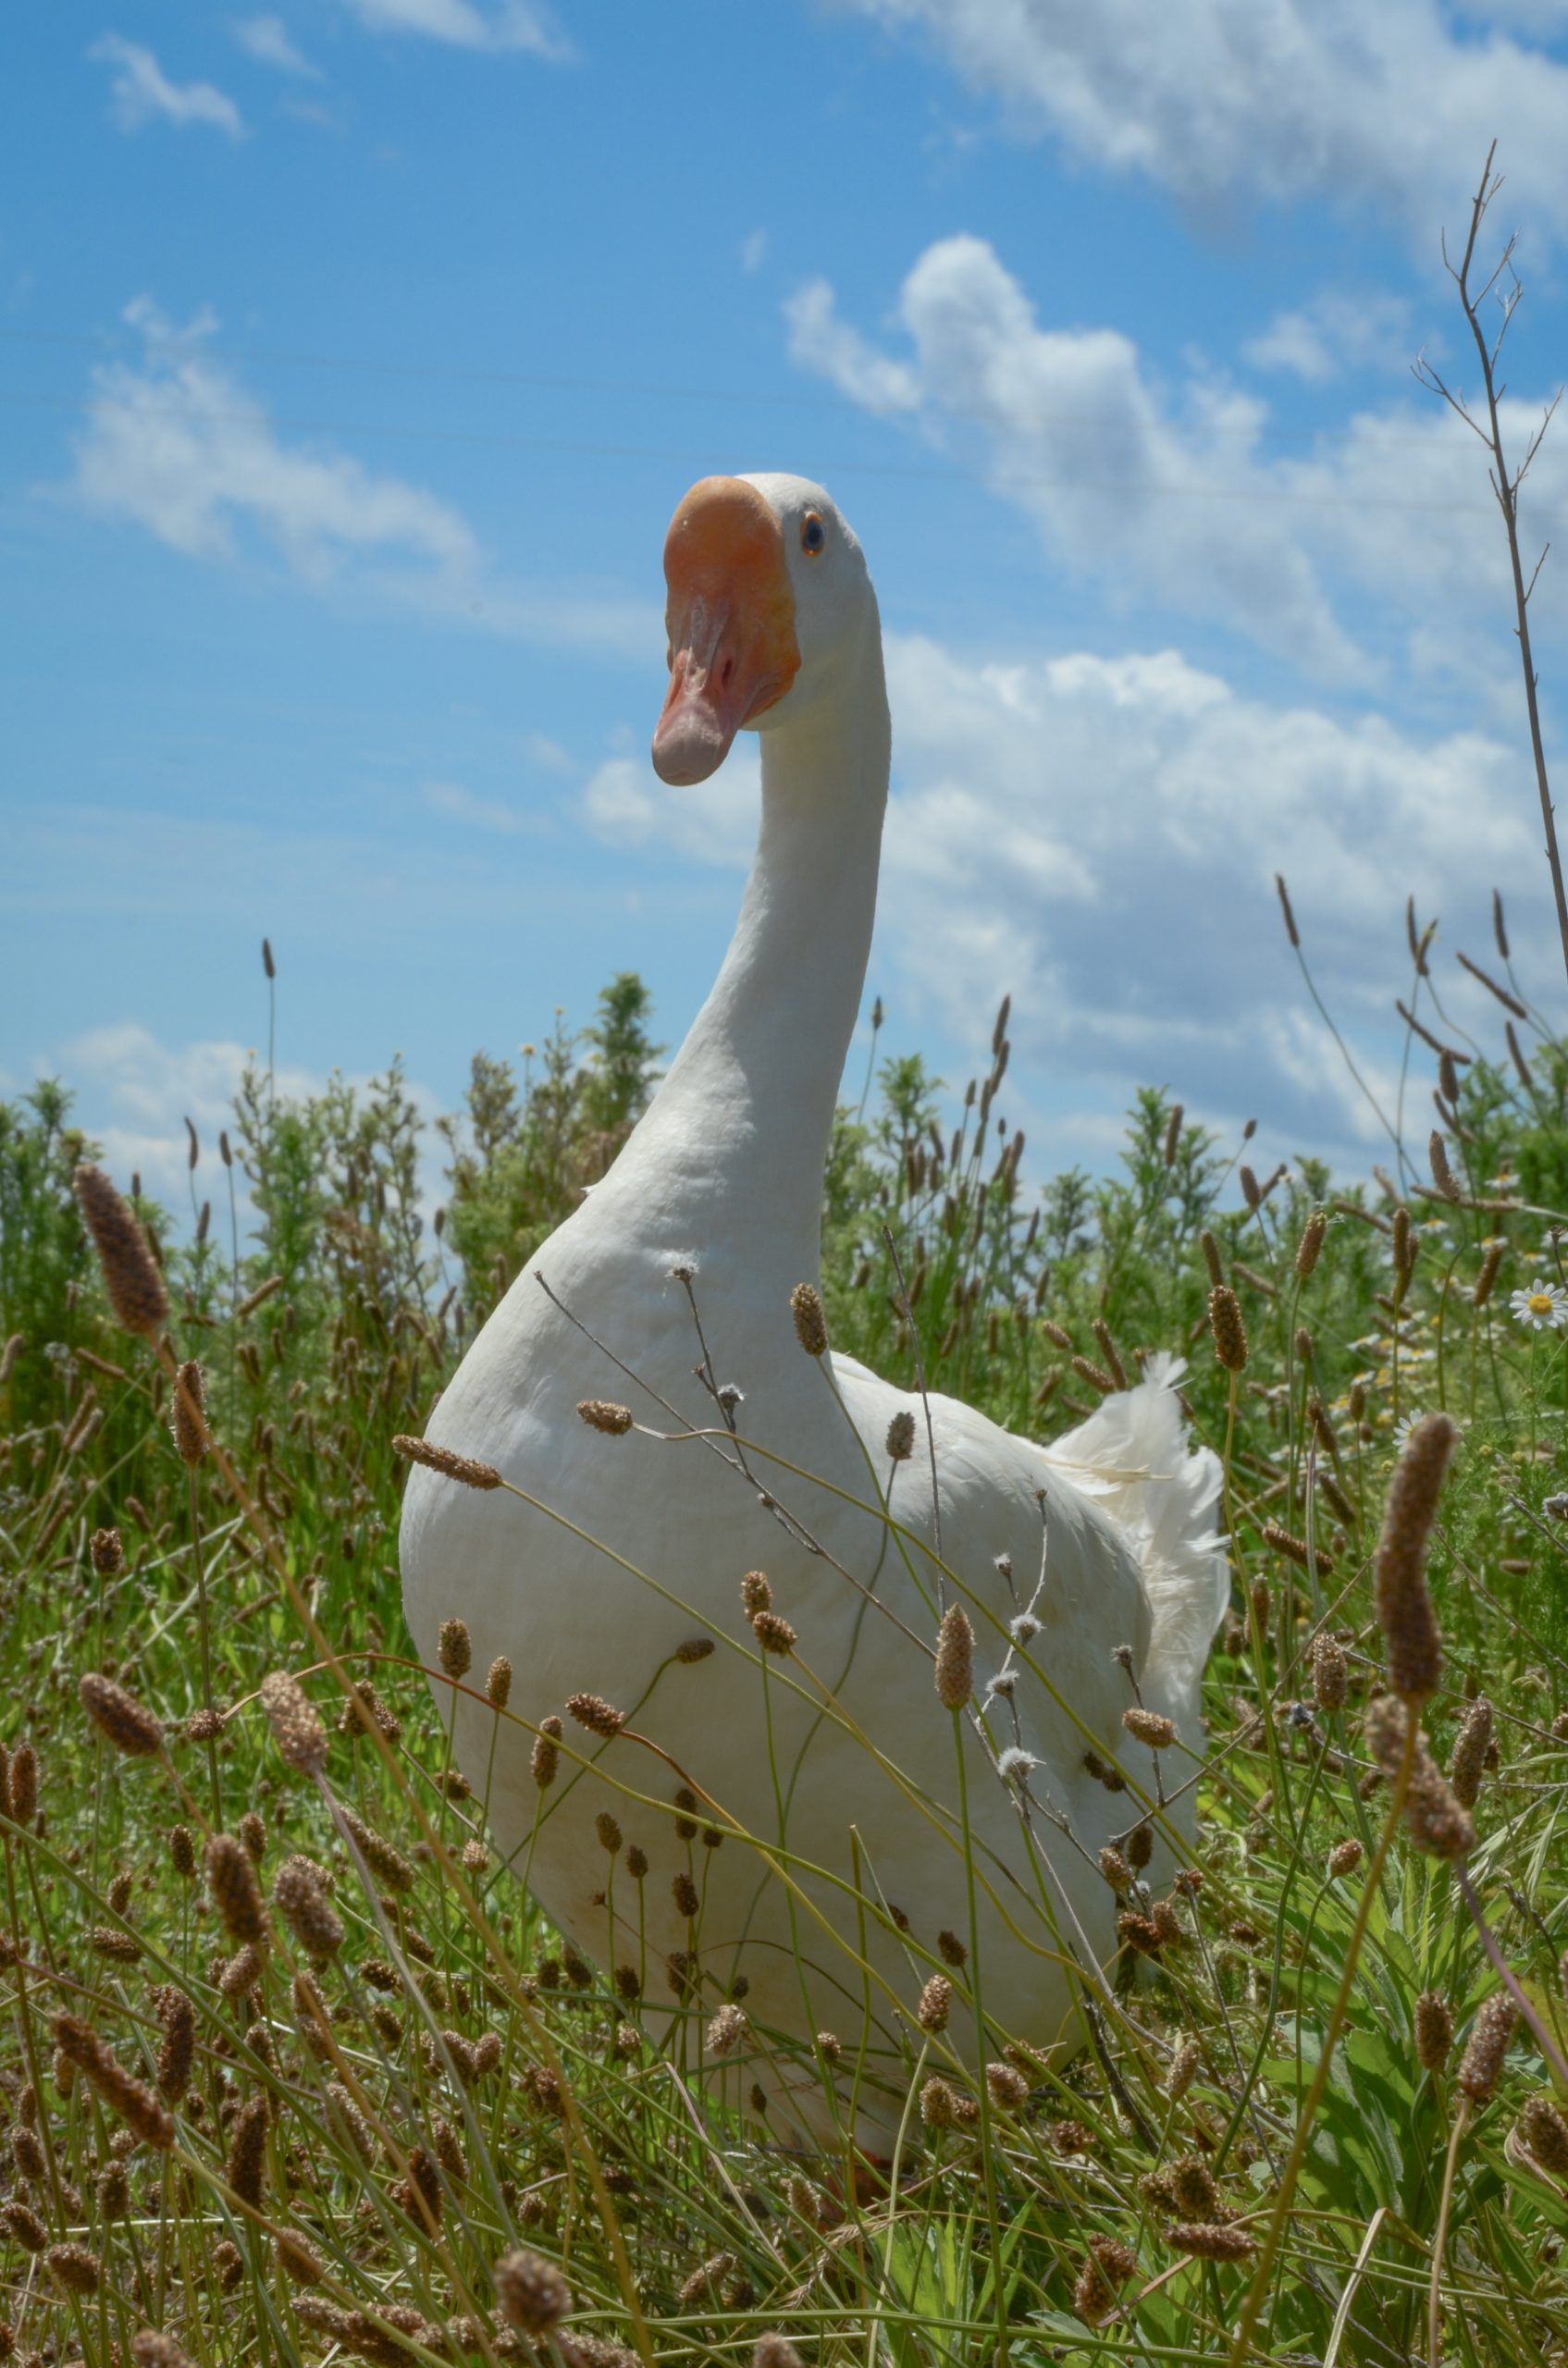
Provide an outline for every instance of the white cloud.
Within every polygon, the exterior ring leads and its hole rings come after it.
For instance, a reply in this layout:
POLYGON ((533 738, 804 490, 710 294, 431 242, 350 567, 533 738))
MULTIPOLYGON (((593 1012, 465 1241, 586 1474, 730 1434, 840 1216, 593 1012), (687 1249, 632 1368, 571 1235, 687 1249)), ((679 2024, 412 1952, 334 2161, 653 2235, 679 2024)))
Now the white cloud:
MULTIPOLYGON (((67 1042, 60 1051, 59 1072, 80 1098, 75 1120, 102 1143, 105 1164, 123 1189, 139 1173, 144 1190, 178 1213, 190 1207, 187 1117, 195 1125, 201 1146, 195 1199, 212 1198, 217 1218, 223 1174, 216 1141, 222 1128, 234 1135, 233 1099, 252 1051, 237 1042, 213 1039, 167 1047, 140 1022, 124 1021, 94 1029, 67 1042)), ((276 1076, 279 1092, 294 1095, 318 1090, 321 1081, 300 1069, 282 1069, 276 1076)))
POLYGON ((1352 367, 1373 366, 1403 370, 1414 355, 1409 329, 1409 307, 1402 300, 1376 293, 1357 298, 1337 290, 1325 290, 1304 306, 1278 314, 1264 331, 1242 346, 1243 357, 1257 368, 1287 372, 1313 384, 1326 384, 1352 367))
POLYGON ((481 51, 520 51, 556 62, 572 56, 571 46, 555 23, 549 9, 527 0, 501 0, 499 6, 488 9, 473 4, 473 0, 341 0, 343 4, 369 31, 420 35, 457 46, 481 51))
POLYGON ((373 475, 351 457, 288 449, 278 441, 261 405, 203 352, 203 340, 215 325, 209 315, 177 332, 148 300, 129 305, 126 317, 146 337, 144 366, 111 364, 97 368, 88 425, 77 441, 78 491, 91 507, 130 517, 186 555, 212 558, 233 552, 238 526, 247 525, 281 551, 299 574, 324 578, 350 553, 392 552, 446 567, 473 563, 475 539, 460 514, 428 494, 391 477, 373 475))
POLYGON ((237 22, 234 27, 235 39, 253 59, 290 75, 315 80, 322 79, 320 72, 297 48, 281 18, 275 15, 264 14, 237 22))
MULTIPOLYGON (((791 357, 872 412, 907 414, 931 442, 962 455, 976 448, 991 490, 1029 516, 1053 557, 1095 578, 1113 602, 1154 615, 1207 615, 1316 673, 1364 684, 1398 656, 1424 673, 1436 667, 1496 683, 1508 670, 1497 657, 1513 613, 1506 548, 1476 441, 1437 399, 1417 395, 1354 415, 1318 436, 1306 457, 1270 453, 1268 406, 1190 356, 1187 379, 1174 390, 1160 382, 1129 338, 1112 327, 1043 327, 1026 291, 985 241, 963 235, 938 240, 916 260, 900 290, 895 323, 913 359, 891 355, 837 317, 832 289, 819 279, 785 305, 791 357)), ((1327 298, 1276 336, 1267 359, 1326 371, 1330 331, 1343 341, 1396 337, 1395 307, 1361 307, 1347 323, 1327 298)), ((1549 437, 1528 480, 1523 512, 1530 547, 1568 499, 1568 436, 1549 437)), ((1548 566, 1537 592, 1537 610, 1554 631, 1568 628, 1568 577, 1548 566)), ((1501 413, 1510 450, 1520 459, 1543 407, 1511 393, 1501 413)))
POLYGON ((531 731, 525 735, 522 747, 529 761, 541 770, 563 776, 571 776, 576 770, 574 762, 569 752, 558 742, 541 733, 531 731))
MULTIPOLYGON (((1196 1111, 1266 1121, 1280 1146, 1361 1156, 1379 1140, 1372 1116, 1308 1005, 1280 923, 1272 876, 1285 872, 1317 974, 1379 1078, 1387 1077, 1395 993, 1407 992, 1402 897, 1444 919, 1437 966, 1445 999, 1496 1042, 1499 1013, 1452 964, 1455 944, 1485 956, 1490 883, 1509 894, 1518 944, 1530 943, 1538 886, 1537 825, 1515 751, 1475 733, 1416 738, 1374 715, 1354 721, 1246 697, 1169 650, 1111 658, 1078 653, 1002 665, 977 662, 923 636, 886 636, 896 771, 886 832, 873 980, 920 1024, 975 1044, 1004 989, 1012 991, 1019 1093, 1069 1115, 1122 1107, 1139 1083, 1165 1081, 1196 1111)), ((661 842, 684 857, 745 863, 756 831, 755 794, 724 771, 696 793, 663 790, 642 761, 615 756, 596 772, 583 801, 588 825, 612 844, 661 842)))
POLYGON ((647 757, 611 756, 595 771, 582 792, 582 808, 591 830, 607 843, 620 847, 661 842, 705 864, 739 865, 747 862, 755 842, 760 772, 757 744, 748 734, 712 780, 687 787, 671 787, 658 780, 647 757))
POLYGON ((436 782, 426 784, 424 794, 426 803, 433 811, 453 821, 504 834, 518 834, 529 827, 527 819, 516 809, 499 801, 485 800, 458 783, 436 782))
POLYGON ((759 268, 766 256, 768 242, 767 233, 763 228, 754 229, 741 243, 740 254, 743 268, 749 274, 759 268))
POLYGON ((86 54, 91 61, 116 68, 111 85, 111 103, 116 120, 123 130, 131 132, 156 119, 180 125, 204 124, 216 128, 237 141, 245 130, 237 105, 212 83, 198 81, 179 86, 167 80, 152 50, 108 32, 94 43, 86 54))
POLYGON ((460 511, 428 491, 322 445, 284 441, 259 400, 204 349, 216 324, 206 313, 184 328, 172 327, 151 300, 140 298, 125 313, 145 340, 142 361, 97 366, 85 426, 76 438, 73 493, 89 509, 133 522, 189 558, 223 561, 259 547, 279 555, 293 573, 318 590, 342 584, 501 637, 550 646, 576 646, 642 657, 662 646, 658 605, 562 585, 535 586, 510 579, 489 564, 475 530, 460 511))
MULTIPOLYGON (((221 1129, 239 1152, 233 1099, 254 1050, 229 1040, 202 1040, 168 1045, 140 1022, 126 1020, 97 1028, 65 1042, 55 1061, 36 1065, 62 1077, 78 1096, 72 1120, 102 1145, 104 1165, 123 1190, 139 1174, 143 1190, 160 1202, 181 1225, 191 1222, 203 1200, 212 1201, 214 1234, 228 1242, 228 1182, 217 1147, 221 1129), (187 1117, 196 1126, 201 1154, 193 1176, 188 1166, 187 1117)), ((324 1092, 328 1079, 301 1067, 279 1064, 274 1074, 278 1095, 300 1099, 324 1092)), ((426 1137, 422 1145, 419 1188, 426 1210, 440 1198, 440 1148, 426 1137)), ((242 1244, 252 1212, 248 1181, 239 1165, 232 1170, 242 1244)), ((441 1106, 432 1092, 410 1079, 406 1090, 427 1125, 441 1106)), ((356 1092, 371 1082, 366 1077, 344 1079, 356 1092)))
POLYGON ((1053 132, 1076 155, 1115 172, 1141 175, 1208 209, 1229 200, 1273 203, 1322 199, 1351 206, 1370 202, 1396 216, 1428 253, 1440 227, 1461 221, 1491 139, 1503 134, 1501 161, 1523 215, 1560 232, 1568 228, 1568 179, 1562 170, 1562 125, 1568 111, 1568 65, 1526 36, 1561 37, 1564 14, 1546 0, 1459 12, 1424 0, 1188 0, 1184 6, 1153 9, 1139 0, 846 0, 885 26, 932 38, 971 86, 1000 97, 1015 128, 1053 132))
POLYGON ((1270 488, 1259 450, 1266 413, 1255 399, 1207 377, 1193 376, 1175 411, 1143 370, 1136 346, 1116 329, 1043 329, 1027 295, 987 242, 964 235, 937 241, 916 261, 900 291, 897 322, 915 351, 912 365, 888 357, 836 317, 831 288, 818 280, 787 306, 791 356, 872 410, 919 410, 933 430, 951 419, 977 424, 986 442, 986 471, 994 490, 1027 512, 1053 550, 1143 600, 1223 617, 1293 655, 1348 676, 1364 669, 1335 620, 1315 570, 1278 511, 1235 499, 1270 488))
MULTIPOLYGON (((820 278, 803 286, 784 302, 783 310, 788 328, 790 357, 800 365, 830 379, 852 401, 871 411, 886 413, 912 412, 920 406, 924 390, 917 370, 887 356, 837 315, 833 288, 820 278)), ((981 242, 969 240, 964 245, 977 248, 981 242)))

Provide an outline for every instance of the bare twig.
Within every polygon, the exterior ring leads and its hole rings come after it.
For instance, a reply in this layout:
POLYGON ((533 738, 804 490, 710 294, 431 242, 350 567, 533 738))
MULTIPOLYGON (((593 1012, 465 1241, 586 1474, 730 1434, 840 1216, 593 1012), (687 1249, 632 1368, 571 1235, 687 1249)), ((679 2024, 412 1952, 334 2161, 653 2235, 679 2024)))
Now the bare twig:
POLYGON ((1413 367, 1419 382, 1443 399, 1486 446, 1490 457, 1489 477, 1505 525, 1515 600, 1515 633, 1520 646, 1530 738, 1564 962, 1568 970, 1568 905, 1541 730, 1528 620, 1529 601, 1547 553, 1544 549, 1526 584, 1519 539, 1518 500, 1520 487, 1543 439, 1562 393, 1552 398, 1517 470, 1509 471, 1500 426, 1500 404, 1504 389, 1496 377, 1497 364, 1507 330, 1523 291, 1513 269, 1514 237, 1508 240, 1492 272, 1477 290, 1471 284, 1476 243, 1484 217, 1502 181, 1492 170, 1497 144, 1491 143, 1475 198, 1463 256, 1458 269, 1450 262, 1445 240, 1443 261, 1455 283, 1478 356, 1486 399, 1486 422, 1479 422, 1423 354, 1413 367), (1505 278, 1507 284, 1499 297, 1501 319, 1489 344, 1479 315, 1481 306, 1505 278))

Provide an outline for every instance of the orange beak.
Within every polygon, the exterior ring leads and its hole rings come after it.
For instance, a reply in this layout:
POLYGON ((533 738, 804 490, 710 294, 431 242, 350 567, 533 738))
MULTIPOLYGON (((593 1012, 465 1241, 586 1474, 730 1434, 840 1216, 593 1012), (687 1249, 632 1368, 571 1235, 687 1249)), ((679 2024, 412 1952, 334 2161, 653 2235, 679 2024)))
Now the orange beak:
POLYGON ((671 683, 651 746, 655 771, 670 785, 686 785, 708 779, 724 759, 736 732, 783 697, 799 668, 793 595, 780 524, 761 495, 739 478, 714 476, 698 482, 682 500, 671 523, 664 548, 671 683))

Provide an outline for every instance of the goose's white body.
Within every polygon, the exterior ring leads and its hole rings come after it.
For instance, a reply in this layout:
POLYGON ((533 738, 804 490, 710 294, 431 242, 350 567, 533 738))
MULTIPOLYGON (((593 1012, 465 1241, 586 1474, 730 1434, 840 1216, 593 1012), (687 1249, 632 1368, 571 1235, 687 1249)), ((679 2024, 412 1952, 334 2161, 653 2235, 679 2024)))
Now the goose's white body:
MULTIPOLYGON (((405 1602, 414 1640, 430 1664, 440 1621, 468 1622, 477 1669, 504 1653, 513 1664, 512 1709, 532 1725, 589 1691, 626 1712, 630 1733, 605 1743, 568 1721, 561 1773, 548 1794, 536 1787, 526 1728, 501 1722, 489 1787, 490 1826, 561 1930, 602 1966, 636 1967, 649 2003, 674 2010, 666 1961, 695 1947, 699 1984, 685 2002, 705 2022, 740 1978, 750 2031, 738 2059, 740 2095, 759 2085, 782 2125, 822 2128, 823 2098, 814 2073, 790 2078, 768 2034, 833 2031, 849 2067, 870 2032, 854 2109, 864 2135, 895 2122, 907 2079, 907 2026, 941 1934, 972 1938, 963 1817, 970 1834, 987 2054, 1007 2035, 1074 2046, 1082 2035, 1076 2000, 1116 1947, 1114 1898, 1094 1865, 1100 1844, 1137 1821, 1140 1792, 1112 1792, 1083 1766, 1086 1747, 1153 1794, 1153 1759, 1120 1726, 1135 1696, 1114 1654, 1130 1646, 1142 1702, 1197 1745, 1200 1672, 1227 1589, 1215 1524, 1217 1469, 1189 1450, 1173 1386, 1176 1368, 1105 1402, 1080 1430, 1044 1449, 937 1396, 932 1400, 943 1552, 975 1626, 976 1710, 961 1720, 967 1810, 961 1806, 955 1721, 937 1703, 932 1485, 920 1404, 849 1359, 817 1363, 795 1337, 789 1293, 818 1274, 821 1177, 873 917, 890 742, 875 603, 857 546, 820 488, 784 477, 746 480, 784 523, 797 603, 800 674, 763 719, 763 812, 759 845, 735 938, 721 976, 644 1119, 604 1179, 537 1254, 494 1313, 434 1412, 428 1437, 496 1464, 539 1509, 414 1468, 401 1533, 405 1602), (577 1402, 590 1397, 629 1404, 638 1422, 666 1433, 718 1426, 686 1286, 672 1272, 688 1267, 711 1373, 741 1392, 740 1437, 783 1462, 691 1438, 609 1437, 584 1425, 577 1402), (797 1658, 760 1655, 741 1602, 740 1579, 767 1572, 774 1604, 798 1633, 797 1658), (802 561, 792 525, 808 508, 832 524, 836 580, 802 561), (674 1793, 689 1782, 713 1828, 740 1828, 716 1848, 681 1838, 674 1793), (595 1818, 607 1807, 650 1870, 640 1883, 603 1849, 595 1818), (895 1468, 883 1450, 890 1417, 916 1412, 917 1452, 895 1468), (1034 1761, 1025 1792, 997 1766, 998 1752, 1020 1746, 1034 1761), (702 1894, 696 1930, 671 1894, 688 1870, 702 1894), (1034 1636, 1010 1646, 1006 1625, 1034 1596, 1034 1636), (695 1636, 718 1649, 696 1664, 673 1658, 695 1636), (1010 1667, 1010 1696, 989 1696, 988 1682, 1010 1667), (902 1546, 874 1508, 884 1487, 902 1546)), ((484 1787, 496 1720, 475 1702, 460 1704, 457 1758, 484 1787)), ((950 2037, 961 2054, 978 2054, 972 2008, 955 2004, 950 2037)), ((1191 1832, 1191 1789, 1168 1814, 1191 1832)), ((1167 1789, 1192 1762, 1166 1753, 1167 1789)))

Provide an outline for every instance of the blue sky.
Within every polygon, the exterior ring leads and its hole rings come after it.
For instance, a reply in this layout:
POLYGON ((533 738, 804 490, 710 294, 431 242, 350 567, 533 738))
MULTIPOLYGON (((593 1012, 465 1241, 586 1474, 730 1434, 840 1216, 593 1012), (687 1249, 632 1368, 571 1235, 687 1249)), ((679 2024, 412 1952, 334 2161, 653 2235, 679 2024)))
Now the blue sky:
MULTIPOLYGON (((784 467, 827 481, 868 548, 886 622, 897 749, 871 993, 887 1004, 890 1040, 961 1079, 1004 990, 1015 995, 1013 1091, 1036 1169, 1108 1160, 1133 1086, 1159 1082, 1219 1128, 1258 1116, 1260 1164, 1314 1148, 1364 1165, 1378 1139, 1303 993, 1279 928, 1271 874, 1287 873, 1323 986, 1391 1094, 1407 892, 1441 922, 1435 980, 1455 1027, 1497 1035, 1453 949, 1490 958, 1489 888, 1507 895, 1520 976, 1561 1009, 1499 532, 1479 449, 1408 374, 1421 346, 1463 386, 1475 379, 1437 243, 1462 228, 1489 137, 1507 178, 1488 238, 1518 227, 1525 297, 1510 341, 1510 432, 1526 434, 1565 371, 1568 5, 1538 0, 1491 10, 1338 0, 843 0, 840 6, 527 6, 523 0, 282 0, 278 10, 94 3, 13 12, 0 43, 0 1091, 61 1073, 117 1166, 173 1190, 189 1112, 211 1139, 239 1061, 266 1026, 259 939, 278 951, 280 1065, 295 1079, 372 1072, 398 1050, 432 1109, 455 1104, 474 1048, 511 1053, 624 966, 644 971, 670 1041, 686 1027, 723 952, 756 815, 753 758, 692 794, 660 789, 645 758, 662 684, 660 541, 678 493, 710 470, 784 467)), ((1559 541, 1536 598, 1549 729, 1568 611, 1568 422, 1531 473, 1527 536, 1559 541)))

